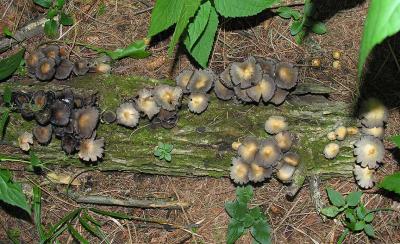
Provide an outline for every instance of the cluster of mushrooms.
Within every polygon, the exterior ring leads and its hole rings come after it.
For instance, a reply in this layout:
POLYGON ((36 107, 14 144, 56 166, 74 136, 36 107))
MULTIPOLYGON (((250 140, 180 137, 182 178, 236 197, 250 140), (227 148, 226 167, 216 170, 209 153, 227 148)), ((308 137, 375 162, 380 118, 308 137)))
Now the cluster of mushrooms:
MULTIPOLYGON (((328 133, 328 139, 332 141, 337 140, 344 140, 347 135, 354 135, 361 131, 361 137, 354 144, 354 154, 356 157, 356 161, 353 172, 357 183, 361 188, 368 189, 373 187, 374 183, 374 174, 380 163, 382 163, 384 156, 384 146, 382 141, 384 137, 384 128, 388 118, 388 110, 380 101, 374 98, 370 98, 362 103, 359 118, 359 128, 353 127, 348 127, 340 126, 333 132, 328 133)), ((338 154, 340 150, 339 144, 332 142, 325 146, 324 153, 325 157, 329 159, 335 158, 338 154)))
POLYGON ((32 132, 25 132, 20 135, 18 139, 19 147, 24 151, 30 151, 30 146, 35 141, 41 145, 48 145, 54 136, 61 140, 61 148, 67 154, 72 154, 78 151, 79 158, 88 162, 93 162, 97 161, 103 157, 104 147, 104 138, 96 138, 96 130, 99 120, 99 110, 96 104, 96 98, 93 96, 84 97, 74 93, 69 89, 56 92, 49 91, 23 92, 13 92, 12 97, 13 107, 20 112, 22 117, 26 120, 34 121, 38 124, 33 128, 32 132))
POLYGON ((288 131, 288 124, 285 118, 280 116, 270 116, 265 123, 265 131, 271 135, 269 138, 260 140, 254 137, 247 137, 241 142, 234 142, 232 145, 232 149, 237 150, 238 156, 232 159, 232 165, 230 171, 230 177, 236 184, 245 184, 249 182, 261 182, 271 177, 274 172, 276 172, 276 177, 283 182, 286 183, 291 181, 295 171, 300 162, 300 157, 296 152, 290 151, 295 139, 295 135, 288 131))
POLYGON ((108 56, 104 56, 93 61, 89 61, 85 59, 80 59, 72 63, 66 56, 65 51, 58 46, 54 45, 46 45, 48 46, 40 47, 38 50, 27 55, 25 61, 27 69, 29 75, 41 81, 49 81, 53 79, 62 80, 68 79, 72 73, 79 77, 89 72, 104 73, 109 73, 111 69, 109 62, 111 61, 108 56))

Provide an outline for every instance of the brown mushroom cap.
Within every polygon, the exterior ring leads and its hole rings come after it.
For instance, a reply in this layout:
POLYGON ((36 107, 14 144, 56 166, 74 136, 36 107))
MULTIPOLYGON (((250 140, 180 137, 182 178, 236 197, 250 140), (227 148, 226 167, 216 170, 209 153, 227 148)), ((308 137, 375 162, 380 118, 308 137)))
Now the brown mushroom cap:
POLYGON ((57 63, 57 58, 59 61, 60 55, 60 50, 59 46, 53 45, 50 45, 40 48, 40 51, 46 56, 44 57, 50 58, 56 61, 57 63))
POLYGON ((286 183, 291 181, 296 169, 297 168, 293 166, 288 164, 282 164, 279 168, 276 174, 277 178, 283 182, 286 183))
POLYGON ((74 66, 72 62, 70 60, 66 59, 61 59, 60 63, 58 66, 56 70, 55 77, 56 79, 61 80, 67 79, 70 75, 74 66))
POLYGON ((226 87, 222 84, 220 80, 216 80, 215 82, 214 91, 215 94, 219 99, 224 100, 228 100, 232 99, 234 95, 234 91, 226 87))
POLYGON ((185 94, 189 93, 188 87, 189 81, 190 81, 192 76, 193 76, 194 72, 193 70, 183 70, 176 78, 176 82, 177 86, 181 87, 181 88, 185 94))
POLYGON ((238 148, 238 154, 243 161, 247 163, 250 163, 254 161, 256 153, 257 153, 259 145, 259 141, 254 137, 246 137, 238 148))
POLYGON ((49 143, 51 141, 53 129, 52 131, 52 125, 42 126, 39 125, 33 128, 33 135, 38 142, 40 144, 45 145, 49 143))
POLYGON ((280 105, 284 102, 286 98, 289 93, 289 92, 285 90, 278 87, 276 87, 275 93, 271 99, 268 101, 275 105, 280 105))
POLYGON ((234 89, 234 92, 236 96, 239 100, 243 102, 247 102, 250 103, 254 101, 248 96, 248 95, 246 91, 246 89, 241 89, 240 86, 236 86, 232 89, 234 89))
POLYGON ((232 63, 230 71, 230 73, 232 81, 235 85, 239 85, 243 89, 251 87, 251 86, 256 84, 261 80, 262 76, 262 71, 260 65, 256 63, 256 62, 255 58, 250 56, 248 59, 243 62, 236 62, 232 63))
POLYGON ((273 79, 267 75, 264 75, 263 77, 258 84, 246 90, 248 96, 254 101, 258 103, 262 97, 264 102, 268 102, 274 95, 276 87, 275 83, 273 79))
POLYGON ((297 85, 298 79, 298 69, 291 64, 289 63, 283 62, 279 62, 276 66, 276 72, 275 70, 276 77, 275 81, 278 87, 284 89, 290 89, 297 85))
POLYGON ((47 98, 48 98, 46 93, 42 90, 38 90, 40 91, 35 92, 32 97, 33 103, 35 107, 35 109, 40 110, 41 110, 45 107, 46 107, 48 103, 47 98))
POLYGON ((105 110, 107 111, 103 112, 101 117, 103 121, 110 124, 115 122, 117 118, 116 114, 114 114, 116 113, 110 110, 105 110))
POLYGON ((233 89, 234 86, 239 84, 233 84, 230 73, 231 65, 230 63, 225 70, 220 74, 220 82, 226 87, 230 89, 233 89))
POLYGON ((251 163, 248 177, 250 181, 257 183, 257 182, 261 182, 268 178, 271 178, 273 171, 272 167, 263 167, 255 163, 251 163))
POLYGON ((291 147, 293 143, 294 139, 294 134, 288 131, 282 131, 275 135, 274 137, 277 142, 278 146, 280 147, 283 152, 287 152, 291 147))
POLYGON ((159 85, 154 88, 153 95, 157 103, 160 107, 169 111, 173 111, 174 110, 178 107, 180 106, 181 99, 183 91, 180 87, 173 87, 166 85, 159 85))
POLYGON ((74 114, 74 128, 81 138, 89 138, 92 136, 93 132, 97 126, 97 125, 99 118, 99 112, 97 108, 93 107, 85 107, 87 108, 78 109, 74 114))
POLYGON ((61 140, 61 147, 63 151, 67 154, 71 154, 76 151, 77 148, 79 143, 78 142, 76 138, 71 134, 67 134, 63 136, 61 140))
POLYGON ((259 145, 259 149, 255 159, 257 163, 258 164, 265 167, 269 167, 277 164, 280 159, 281 159, 282 155, 281 149, 278 146, 275 140, 271 138, 267 139, 265 139, 261 141, 259 145))
POLYGON ((83 59, 76 61, 73 66, 73 71, 75 75, 80 76, 85 75, 89 70, 89 64, 87 60, 83 59))
POLYGON ((202 93, 206 93, 210 90, 214 83, 215 77, 215 75, 212 70, 208 69, 204 69, 206 70, 198 70, 194 71, 193 75, 192 75, 187 87, 190 92, 202 93))
POLYGON ((35 51, 37 52, 30 53, 25 60, 27 67, 29 73, 34 74, 37 66, 38 65, 40 60, 46 56, 41 52, 39 51, 35 51))
POLYGON ((268 75, 273 78, 275 78, 275 73, 276 65, 277 61, 274 59, 270 58, 256 57, 256 60, 259 65, 260 65, 262 70, 264 74, 268 75))
POLYGON ((297 153, 293 152, 288 152, 284 154, 282 161, 285 163, 295 167, 300 163, 300 157, 297 153))
POLYGON ((50 80, 54 77, 55 71, 55 61, 52 59, 46 58, 42 58, 36 67, 35 72, 36 78, 42 81, 46 81, 50 80))
POLYGON ((35 120, 36 120, 38 124, 42 125, 46 125, 50 123, 51 115, 51 109, 48 107, 47 107, 43 109, 42 110, 35 113, 35 120))
POLYGON ((139 113, 132 102, 125 102, 118 107, 116 112, 117 116, 117 123, 125 126, 133 128, 134 127, 138 124, 140 115, 139 113))
POLYGON ((249 171, 249 165, 245 163, 239 158, 232 158, 232 165, 230 169, 230 177, 235 183, 240 184, 244 184, 248 183, 249 179, 248 177, 249 171))
POLYGON ((12 95, 12 102, 16 104, 19 108, 20 106, 21 108, 22 104, 29 103, 31 99, 31 95, 27 93, 20 91, 16 92, 13 92, 12 95))
POLYGON ((80 144, 78 156, 84 161, 90 162, 95 162, 99 159, 103 157, 104 147, 104 138, 96 139, 96 141, 93 137, 89 139, 83 139, 80 144))
POLYGON ((157 103, 153 95, 152 90, 144 88, 145 89, 141 89, 138 93, 138 98, 136 99, 136 103, 139 111, 143 113, 150 119, 151 119, 157 114, 160 112, 160 107, 157 103))
POLYGON ((209 96, 207 94, 201 93, 191 93, 189 97, 189 101, 188 105, 189 109, 191 112, 199 114, 203 112, 207 109, 209 100, 209 96))
POLYGON ((70 119, 71 115, 71 108, 69 104, 65 102, 59 100, 52 104, 51 109, 51 123, 58 126, 63 126, 67 125, 70 119))

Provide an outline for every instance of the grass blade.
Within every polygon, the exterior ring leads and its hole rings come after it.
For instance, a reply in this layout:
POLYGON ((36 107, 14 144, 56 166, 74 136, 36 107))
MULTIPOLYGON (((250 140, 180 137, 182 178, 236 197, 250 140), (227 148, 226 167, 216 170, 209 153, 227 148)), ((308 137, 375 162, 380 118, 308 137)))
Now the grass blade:
POLYGON ((68 224, 68 229, 71 235, 78 241, 82 244, 89 244, 89 241, 84 238, 72 225, 68 224))
POLYGON ((34 217, 34 221, 39 237, 40 242, 44 241, 48 238, 47 237, 43 229, 43 227, 41 223, 41 199, 42 193, 41 195, 41 190, 38 186, 34 186, 33 191, 33 203, 34 217))

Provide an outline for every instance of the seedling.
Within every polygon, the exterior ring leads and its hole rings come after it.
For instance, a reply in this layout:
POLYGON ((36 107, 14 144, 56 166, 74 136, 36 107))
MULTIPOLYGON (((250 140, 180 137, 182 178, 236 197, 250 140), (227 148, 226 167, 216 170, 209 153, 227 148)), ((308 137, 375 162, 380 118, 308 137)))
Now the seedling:
POLYGON ((154 155, 160 159, 160 160, 164 160, 163 159, 169 162, 173 159, 172 158, 171 153, 173 149, 173 145, 171 144, 165 144, 161 142, 159 142, 157 147, 155 148, 154 155))

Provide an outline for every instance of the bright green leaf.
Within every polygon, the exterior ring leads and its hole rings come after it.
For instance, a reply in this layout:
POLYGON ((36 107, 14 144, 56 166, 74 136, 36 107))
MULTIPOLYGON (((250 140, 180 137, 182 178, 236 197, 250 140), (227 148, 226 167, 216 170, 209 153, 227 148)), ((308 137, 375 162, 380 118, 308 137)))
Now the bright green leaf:
POLYGON ((33 189, 33 205, 34 217, 34 221, 38 234, 40 242, 44 241, 47 239, 44 231, 43 226, 41 223, 41 196, 42 198, 41 190, 38 186, 34 186, 33 189))
POLYGON ((355 209, 357 217, 361 220, 364 219, 367 213, 367 212, 364 206, 362 205, 360 206, 355 209))
POLYGON ((209 20, 210 13, 212 8, 211 3, 208 1, 201 5, 192 23, 189 24, 188 29, 188 33, 185 40, 188 44, 187 45, 188 50, 190 50, 200 37, 204 31, 206 27, 209 20))
POLYGON ((375 234, 373 226, 369 224, 368 224, 364 226, 364 232, 370 237, 374 238, 375 236, 375 234))
POLYGON ((301 15, 302 14, 298 11, 293 9, 294 8, 288 7, 281 7, 277 9, 277 12, 280 17, 285 18, 287 19, 292 18, 296 20, 300 19, 301 15))
POLYGON ((295 36, 296 35, 302 30, 303 26, 303 21, 301 20, 295 20, 290 27, 290 29, 291 35, 295 36))
POLYGON ((315 10, 315 6, 313 2, 311 1, 313 0, 305 0, 304 11, 304 15, 307 17, 312 17, 314 14, 315 10))
POLYGON ((157 147, 155 151, 154 150, 154 154, 157 158, 158 157, 161 155, 161 149, 160 151, 157 147))
POLYGON ((317 34, 321 35, 326 33, 327 31, 326 25, 324 23, 317 21, 315 22, 314 22, 311 28, 312 31, 317 34))
POLYGON ((32 150, 31 150, 29 154, 30 154, 30 162, 33 167, 40 167, 42 166, 42 162, 32 150))
POLYGON ((378 185, 379 188, 382 188, 388 191, 392 191, 398 194, 400 194, 400 172, 396 172, 396 173, 384 177, 384 178, 378 185))
POLYGON ((88 213, 86 209, 85 208, 83 215, 84 218, 97 226, 101 227, 102 226, 101 222, 100 222, 96 220, 90 215, 88 213))
POLYGON ((342 244, 344 240, 349 233, 349 229, 347 228, 345 228, 338 240, 337 243, 338 244, 342 244))
POLYGON ((16 71, 20 64, 22 59, 23 59, 25 51, 25 49, 22 49, 15 54, 9 57, 0 60, 0 81, 2 81, 9 77, 10 76, 16 71))
POLYGON ((58 15, 58 10, 56 8, 52 8, 48 10, 47 15, 47 19, 52 19, 56 16, 58 15))
POLYGON ((3 99, 7 106, 10 106, 11 104, 12 95, 12 91, 10 87, 10 86, 7 85, 4 89, 3 99))
POLYGON ((57 36, 58 32, 58 24, 54 19, 50 19, 45 22, 44 29, 45 34, 50 38, 53 38, 57 36))
POLYGON ((374 218, 374 214, 373 213, 369 213, 365 216, 364 221, 368 223, 372 222, 374 218))
POLYGON ((305 36, 306 36, 307 32, 303 29, 295 36, 295 40, 296 44, 301 45, 305 36))
POLYGON ((164 157, 166 161, 170 162, 172 159, 172 157, 170 153, 166 153, 164 157))
POLYGON ((59 21, 61 25, 65 26, 69 26, 73 25, 74 22, 71 16, 70 15, 63 12, 61 12, 60 19, 59 21))
POLYGON ((347 209, 345 212, 345 215, 347 219, 351 222, 356 222, 356 217, 354 215, 353 211, 351 209, 347 209))
POLYGON ((60 11, 62 9, 65 3, 65 0, 57 0, 56 2, 56 6, 60 11))
POLYGON ((389 140, 396 144, 397 147, 400 148, 400 135, 394 135, 396 136, 389 137, 389 140))
POLYGON ((225 203, 225 209, 229 216, 232 218, 239 220, 243 220, 243 217, 244 219, 246 214, 248 210, 248 209, 246 204, 240 203, 237 201, 230 201, 225 203))
POLYGON ((358 191, 356 192, 352 192, 347 195, 345 199, 348 206, 353 207, 357 206, 360 201, 362 194, 362 192, 358 191))
POLYGON ((363 36, 362 37, 360 50, 358 66, 358 76, 361 77, 361 73, 367 57, 372 50, 377 44, 381 43, 384 39, 397 33, 400 29, 400 0, 371 0, 368 11, 367 17, 364 26, 363 36))
POLYGON ((247 204, 253 197, 254 193, 253 192, 253 187, 249 185, 247 186, 241 186, 236 188, 236 195, 239 203, 247 204))
POLYGON ((365 225, 365 222, 363 221, 359 221, 357 222, 356 222, 354 226, 354 230, 357 231, 364 229, 365 225))
POLYGON ((106 211, 94 208, 90 208, 89 210, 96 213, 101 215, 106 216, 112 217, 118 219, 130 219, 132 218, 128 215, 122 213, 116 212, 114 212, 106 211))
POLYGON ((148 32, 148 37, 154 36, 165 30, 177 22, 180 17, 180 10, 182 9, 185 2, 191 0, 157 0, 153 10, 152 11, 150 26, 148 32))
POLYGON ((99 238, 102 242, 104 239, 105 243, 110 243, 106 238, 105 234, 97 227, 99 226, 92 226, 88 221, 86 218, 83 218, 79 217, 79 221, 82 226, 83 227, 90 233, 95 236, 99 238))
POLYGON ((219 14, 226 17, 243 17, 255 15, 270 7, 275 4, 279 2, 279 0, 245 0, 247 1, 239 0, 215 0, 214 3, 215 7, 219 14))
POLYGON ((13 38, 13 35, 11 31, 8 27, 9 26, 5 26, 3 29, 3 33, 6 37, 13 38))
POLYGON ((344 197, 338 192, 329 187, 326 189, 328 196, 328 197, 330 201, 333 205, 337 207, 341 207, 345 205, 346 203, 344 197))
POLYGON ((81 208, 77 208, 62 218, 55 224, 51 227, 48 239, 49 240, 53 239, 60 235, 67 227, 67 223, 68 223, 74 219, 79 215, 82 210, 81 208))
POLYGON ((227 238, 226 243, 229 244, 234 244, 236 240, 240 238, 243 234, 245 229, 241 222, 238 221, 234 219, 231 219, 228 225, 227 238))
POLYGON ((49 8, 52 4, 52 0, 34 0, 34 3, 39 5, 45 8, 49 8))
POLYGON ((256 221, 251 229, 251 233, 255 240, 259 242, 260 243, 265 244, 272 243, 270 237, 271 237, 270 228, 266 220, 259 220, 257 221, 256 221))
POLYGON ((251 209, 248 210, 250 211, 248 211, 250 215, 251 215, 254 220, 265 220, 266 218, 262 211, 260 207, 256 206, 258 207, 255 207, 251 209))
MULTIPOLYGON (((31 209, 23 192, 22 189, 21 185, 12 181, 5 181, 4 177, 0 177, 0 201, 2 201, 6 203, 20 208, 24 210, 29 214, 31 214, 31 209)), ((0 174, 0 176, 2 176, 2 174, 0 174)))
POLYGON ((148 57, 151 53, 146 50, 147 46, 144 41, 145 40, 139 40, 134 42, 125 48, 121 49, 120 48, 113 51, 104 51, 104 53, 105 53, 113 59, 116 60, 127 57, 135 58, 136 59, 140 59, 148 57))
POLYGON ((164 148, 166 152, 172 152, 173 148, 173 145, 171 144, 164 144, 164 148))
POLYGON ((337 214, 340 213, 339 209, 335 206, 329 206, 331 207, 326 207, 321 210, 321 213, 326 216, 331 218, 336 217, 337 214))
POLYGON ((75 239, 78 241, 80 242, 78 243, 85 244, 89 244, 89 241, 84 238, 71 224, 68 224, 68 229, 70 233, 74 238, 75 239))

